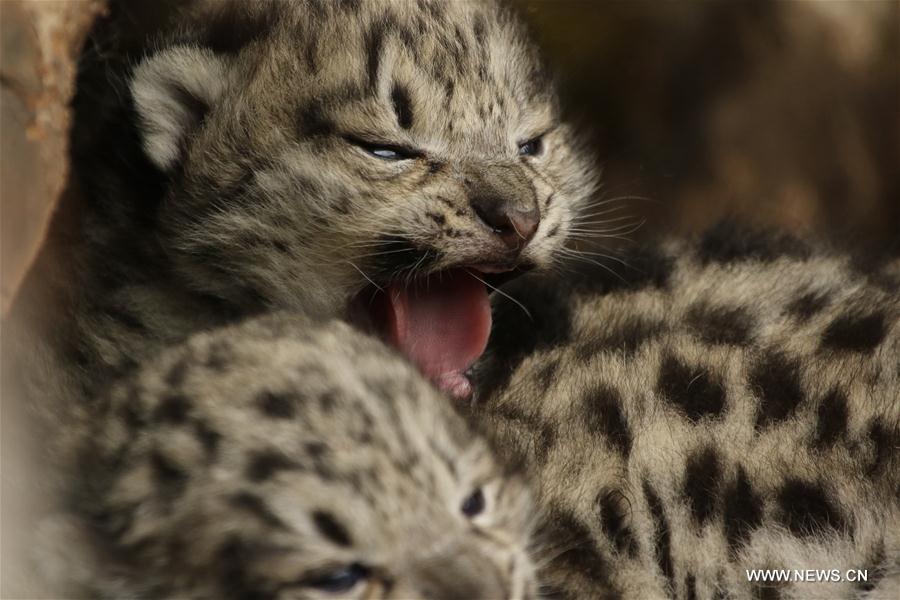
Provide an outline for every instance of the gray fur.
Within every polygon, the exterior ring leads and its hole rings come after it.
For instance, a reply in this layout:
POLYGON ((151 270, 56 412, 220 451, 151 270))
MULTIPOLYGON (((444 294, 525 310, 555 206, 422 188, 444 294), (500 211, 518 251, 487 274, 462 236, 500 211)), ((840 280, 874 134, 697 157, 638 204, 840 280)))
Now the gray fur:
POLYGON ((476 404, 476 417, 488 423, 498 447, 530 468, 551 543, 543 579, 570 597, 649 598, 893 598, 900 589, 900 285, 896 260, 865 265, 844 254, 782 236, 743 232, 725 224, 692 243, 681 241, 629 252, 613 274, 598 268, 559 280, 520 280, 505 290, 533 312, 532 328, 522 331, 520 307, 498 297, 493 347, 481 367, 481 390, 496 390, 476 404), (745 569, 789 569, 867 569, 868 586, 848 582, 752 584, 745 569), (492 387, 491 377, 510 378, 492 387))
POLYGON ((341 597, 379 598, 534 597, 534 574, 528 555, 530 496, 522 481, 495 462, 486 445, 416 371, 383 345, 337 322, 317 325, 298 317, 274 315, 197 336, 146 364, 100 402, 81 456, 82 471, 75 481, 77 517, 92 524, 92 537, 79 548, 94 548, 94 565, 80 586, 90 597, 303 598, 336 597, 320 588, 323 576, 348 565, 360 565, 370 573, 341 597), (477 489, 484 490, 484 511, 469 518, 460 511, 464 500, 477 489))

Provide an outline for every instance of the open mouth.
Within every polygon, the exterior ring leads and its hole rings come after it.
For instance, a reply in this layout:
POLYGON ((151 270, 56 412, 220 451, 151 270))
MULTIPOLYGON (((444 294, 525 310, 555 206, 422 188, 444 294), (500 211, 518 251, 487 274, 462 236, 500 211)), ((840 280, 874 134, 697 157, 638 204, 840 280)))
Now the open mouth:
POLYGON ((356 323, 366 322, 368 327, 401 352, 419 368, 422 373, 448 394, 459 399, 469 399, 472 395, 472 387, 466 372, 485 350, 491 329, 491 315, 489 291, 501 283, 528 269, 513 269, 489 266, 473 266, 445 270, 409 281, 393 281, 380 288, 370 288, 358 297, 356 303, 356 323))

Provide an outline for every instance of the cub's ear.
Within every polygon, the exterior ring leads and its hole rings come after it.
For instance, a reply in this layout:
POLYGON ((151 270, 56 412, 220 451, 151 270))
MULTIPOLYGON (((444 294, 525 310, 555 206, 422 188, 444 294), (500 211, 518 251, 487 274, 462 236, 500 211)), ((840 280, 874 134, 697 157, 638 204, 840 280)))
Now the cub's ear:
POLYGON ((161 51, 146 58, 135 67, 130 87, 138 117, 138 126, 145 152, 156 165, 164 171, 170 171, 182 160, 187 141, 208 112, 221 97, 226 83, 227 66, 224 60, 208 49, 185 46, 176 46, 161 51))

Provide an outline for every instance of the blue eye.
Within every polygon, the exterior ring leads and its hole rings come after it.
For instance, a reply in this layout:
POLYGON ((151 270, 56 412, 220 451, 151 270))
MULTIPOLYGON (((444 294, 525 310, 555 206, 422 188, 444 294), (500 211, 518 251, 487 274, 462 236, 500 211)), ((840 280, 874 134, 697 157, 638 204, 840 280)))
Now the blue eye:
POLYGON ((485 499, 481 488, 478 488, 467 497, 463 502, 461 506, 461 512, 467 517, 471 518, 483 512, 485 505, 485 499))
POLYGON ((349 135, 344 137, 348 142, 364 150, 369 154, 380 159, 388 161, 395 161, 419 158, 423 157, 423 152, 410 148, 385 142, 373 141, 369 141, 356 136, 349 135))
POLYGON ((538 137, 522 143, 518 149, 518 154, 521 156, 534 156, 540 154, 542 147, 542 141, 540 137, 538 137))
POLYGON ((354 588, 357 584, 366 579, 370 576, 370 570, 362 564, 354 563, 331 571, 322 573, 308 580, 309 587, 313 587, 322 591, 335 594, 346 592, 354 588))
POLYGON ((374 147, 372 148, 367 148, 367 151, 376 156, 380 158, 391 160, 397 160, 401 158, 398 152, 388 148, 384 148, 374 147))

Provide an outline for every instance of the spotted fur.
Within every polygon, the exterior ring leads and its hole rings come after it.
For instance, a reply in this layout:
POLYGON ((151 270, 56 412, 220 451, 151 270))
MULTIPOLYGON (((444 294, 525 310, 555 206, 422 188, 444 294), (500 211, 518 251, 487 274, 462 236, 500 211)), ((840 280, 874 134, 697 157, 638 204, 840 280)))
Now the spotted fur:
POLYGON ((83 467, 72 494, 79 518, 90 525, 96 565, 82 588, 90 597, 273 598, 377 597, 382 598, 530 598, 536 593, 533 568, 527 554, 531 516, 529 494, 520 478, 495 461, 487 446, 414 369, 380 343, 334 321, 318 325, 296 317, 273 315, 195 337, 164 353, 121 382, 98 404, 94 428, 80 457, 83 467))
POLYGON ((126 371, 152 351, 194 332, 267 310, 286 309, 319 316, 351 318, 355 299, 368 288, 456 267, 545 267, 552 263, 568 234, 575 210, 593 193, 596 175, 570 127, 562 121, 548 76, 517 18, 494 2, 265 0, 257 2, 212 0, 192 2, 166 29, 147 42, 132 42, 120 33, 130 16, 124 2, 95 30, 81 63, 73 138, 74 167, 87 197, 76 222, 78 245, 65 245, 65 256, 73 255, 72 321, 53 333, 59 358, 89 392, 105 373, 126 371), (531 242, 509 246, 484 216, 495 199, 540 217, 531 242), (540 140, 526 156, 518 151, 528 140, 540 140), (394 161, 373 153, 394 152, 394 161))
POLYGON ((894 598, 900 589, 900 265, 889 258, 862 271, 852 257, 795 238, 723 224, 693 242, 682 241, 627 251, 624 266, 586 269, 569 278, 526 277, 504 289, 530 311, 531 321, 513 301, 496 297, 494 337, 481 369, 477 418, 489 423, 499 447, 531 468, 551 543, 544 578, 564 598, 894 598), (748 582, 745 569, 867 569, 868 582, 760 584, 748 582))

